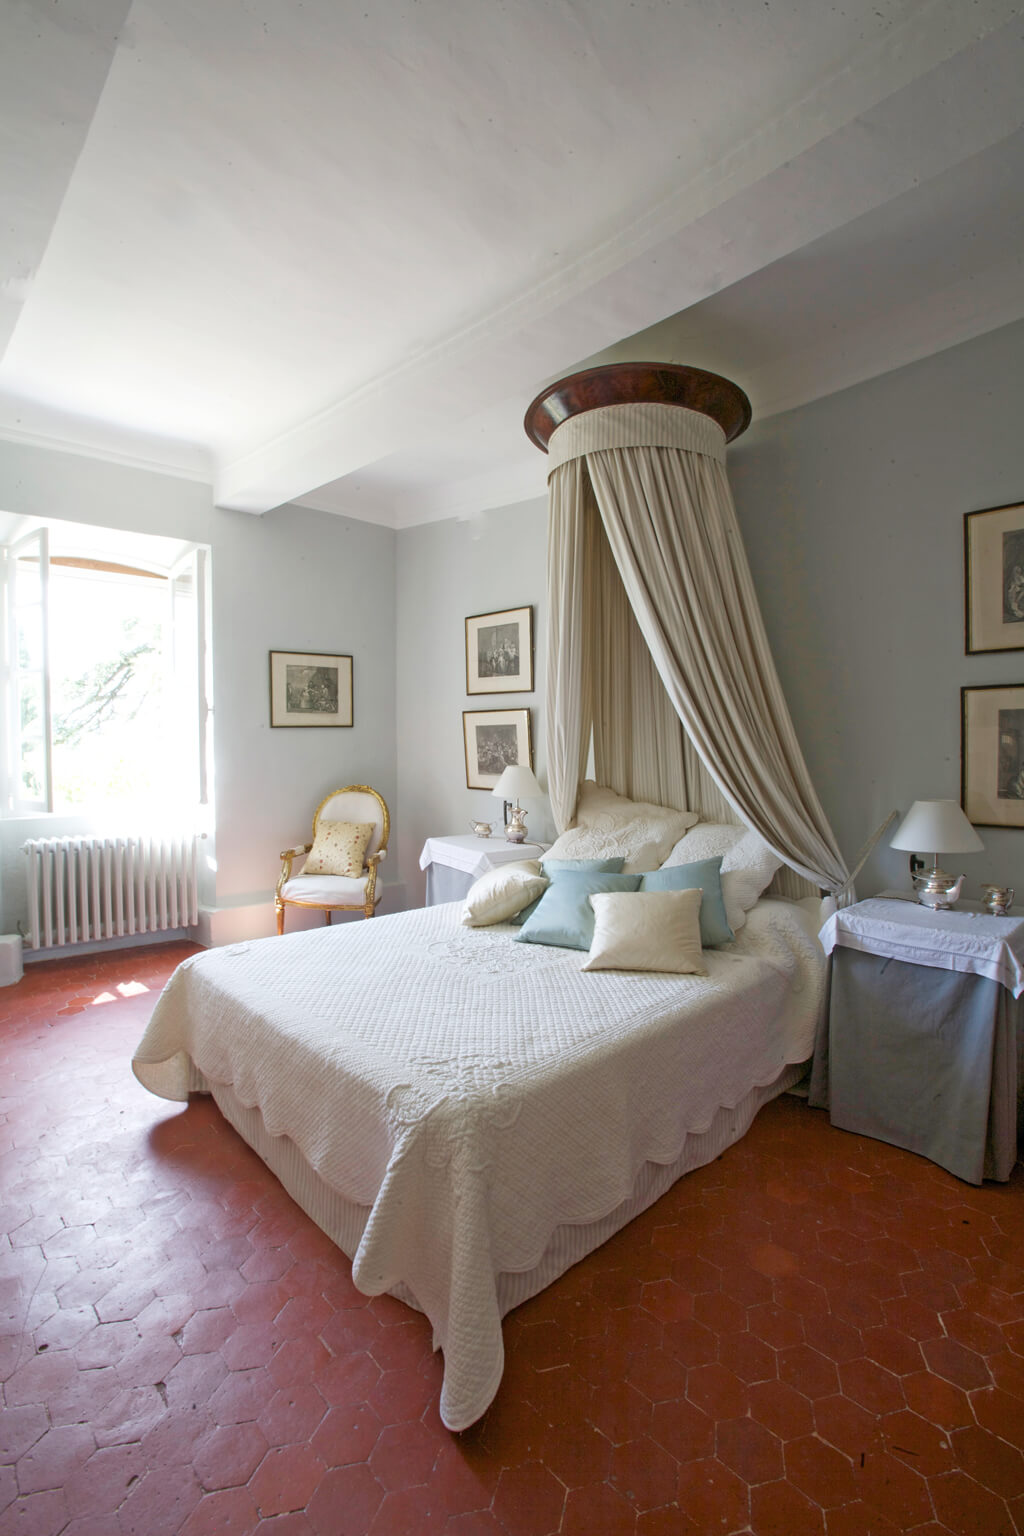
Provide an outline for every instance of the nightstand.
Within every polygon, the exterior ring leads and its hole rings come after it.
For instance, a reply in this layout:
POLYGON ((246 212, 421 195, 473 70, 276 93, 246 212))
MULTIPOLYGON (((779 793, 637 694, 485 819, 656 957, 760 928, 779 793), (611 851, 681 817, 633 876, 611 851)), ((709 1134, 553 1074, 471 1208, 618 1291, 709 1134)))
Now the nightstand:
POLYGON ((539 858, 551 844, 527 841, 521 844, 510 844, 501 836, 482 838, 471 833, 428 838, 421 853, 420 868, 426 871, 426 906, 464 899, 474 881, 488 871, 505 863, 539 858))
POLYGON ((1024 1043, 1024 918, 992 918, 976 903, 966 901, 951 911, 934 911, 909 900, 875 897, 837 912, 823 927, 820 939, 832 958, 829 1016, 816 1045, 809 1102, 828 1109, 834 1125, 918 1152, 967 1182, 979 1184, 983 1177, 1007 1180, 1018 1155, 1018 1057, 1024 1043))

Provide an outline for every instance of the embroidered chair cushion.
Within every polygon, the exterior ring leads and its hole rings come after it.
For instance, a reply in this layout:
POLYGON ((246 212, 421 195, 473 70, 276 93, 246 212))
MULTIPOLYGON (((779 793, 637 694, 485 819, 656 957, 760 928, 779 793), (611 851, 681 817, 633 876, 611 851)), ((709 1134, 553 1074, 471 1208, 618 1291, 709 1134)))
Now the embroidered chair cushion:
POLYGON ((313 845, 301 872, 305 875, 332 875, 356 878, 363 872, 365 849, 375 829, 375 824, 355 823, 320 819, 317 825, 313 845))
POLYGON ((699 919, 702 896, 699 887, 681 890, 639 891, 632 893, 594 893, 590 898, 595 917, 594 936, 583 970, 613 970, 656 971, 680 974, 707 975, 702 960, 699 919))

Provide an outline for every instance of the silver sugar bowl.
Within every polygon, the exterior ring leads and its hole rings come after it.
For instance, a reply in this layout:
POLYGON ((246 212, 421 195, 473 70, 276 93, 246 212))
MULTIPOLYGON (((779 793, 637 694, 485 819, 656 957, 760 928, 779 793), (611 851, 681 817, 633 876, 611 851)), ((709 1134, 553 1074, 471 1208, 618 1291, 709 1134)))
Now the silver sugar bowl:
POLYGON ((1013 888, 989 884, 982 887, 983 895, 983 903, 987 912, 995 916, 1006 916, 1014 900, 1015 892, 1013 888))

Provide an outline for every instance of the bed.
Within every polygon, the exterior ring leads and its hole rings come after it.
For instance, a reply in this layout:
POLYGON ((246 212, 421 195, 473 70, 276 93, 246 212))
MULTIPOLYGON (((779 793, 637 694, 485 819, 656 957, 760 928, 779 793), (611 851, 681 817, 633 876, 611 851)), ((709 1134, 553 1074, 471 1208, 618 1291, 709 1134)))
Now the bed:
POLYGON ((184 961, 166 985, 132 1063, 143 1086, 170 1101, 206 1091, 299 1203, 352 1260, 354 1282, 365 1294, 391 1293, 427 1314, 445 1361, 440 1416, 452 1431, 471 1425, 494 1399, 503 1371, 501 1318, 618 1230, 688 1170, 707 1162, 743 1135, 761 1104, 794 1083, 811 1052, 825 984, 818 903, 763 899, 755 903, 734 943, 705 954, 707 976, 582 970, 579 951, 517 942, 513 926, 465 927, 458 903, 208 951, 184 961))

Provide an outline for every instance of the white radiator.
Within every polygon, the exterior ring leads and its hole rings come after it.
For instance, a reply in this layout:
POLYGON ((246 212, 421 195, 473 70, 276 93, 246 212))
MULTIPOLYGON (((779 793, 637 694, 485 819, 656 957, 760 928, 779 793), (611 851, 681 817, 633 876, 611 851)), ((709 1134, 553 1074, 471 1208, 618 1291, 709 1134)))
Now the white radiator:
POLYGON ((199 837, 190 835, 172 838, 131 837, 119 838, 71 837, 27 840, 22 847, 28 858, 28 948, 48 948, 192 926, 198 921, 197 874, 199 837))

